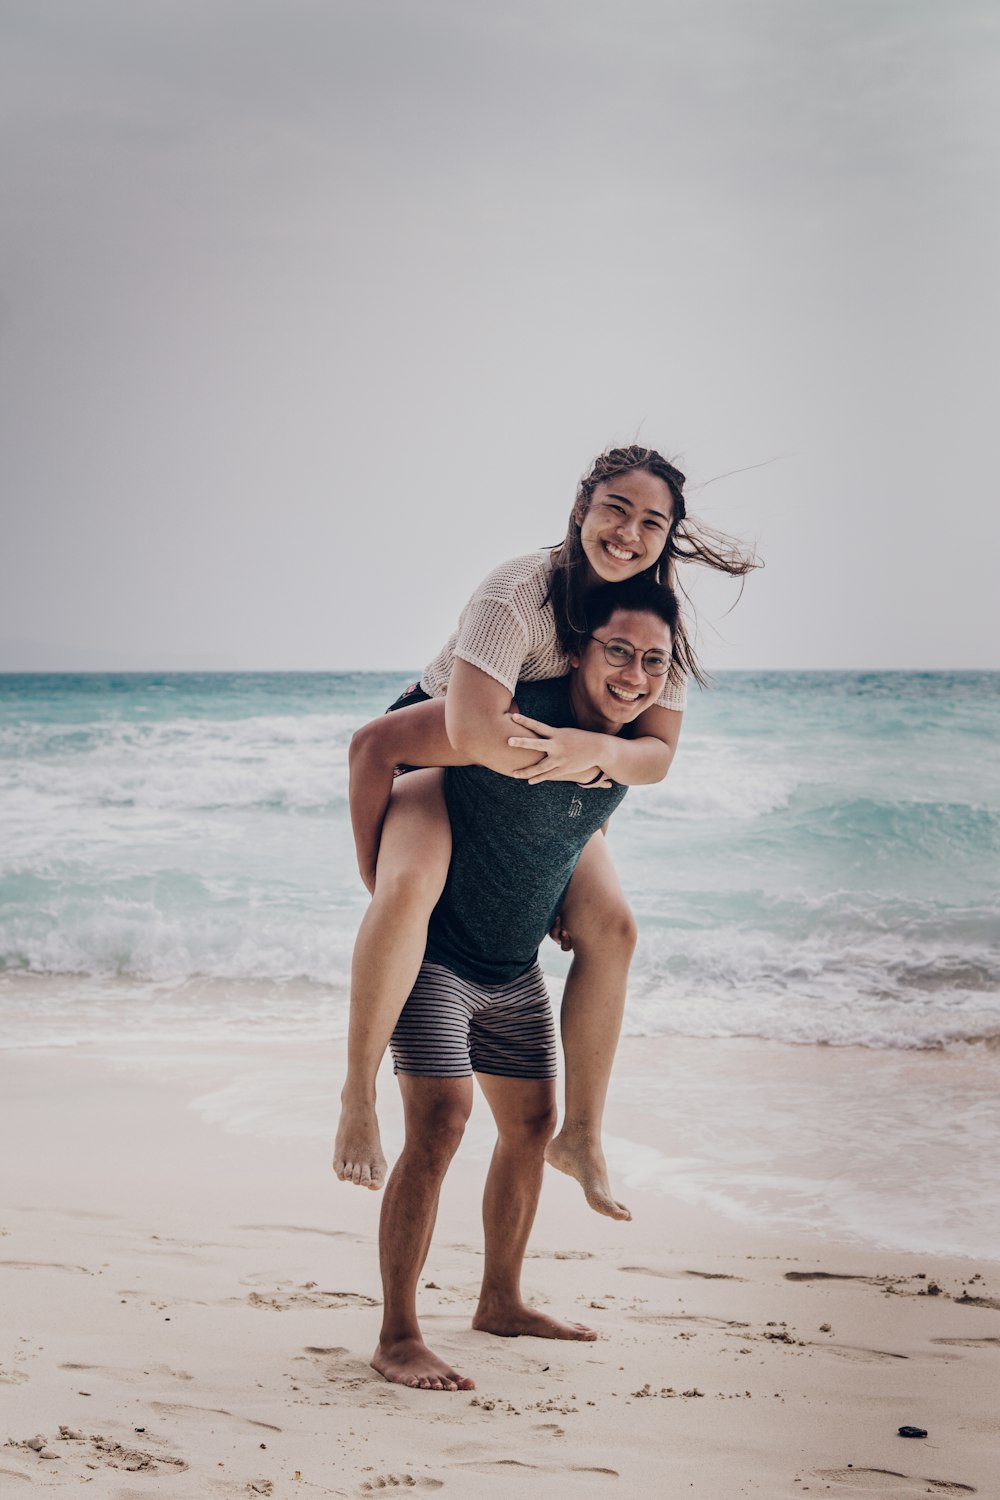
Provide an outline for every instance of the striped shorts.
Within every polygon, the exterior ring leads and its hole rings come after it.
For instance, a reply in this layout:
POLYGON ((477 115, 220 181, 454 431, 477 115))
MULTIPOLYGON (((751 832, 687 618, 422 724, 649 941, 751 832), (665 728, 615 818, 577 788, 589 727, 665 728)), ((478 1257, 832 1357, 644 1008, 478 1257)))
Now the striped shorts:
POLYGON ((541 970, 536 963, 514 981, 501 985, 485 985, 462 978, 440 964, 424 961, 390 1040, 395 1072, 429 1077, 454 1078, 470 1077, 473 1072, 523 1079, 544 1080, 556 1077, 556 1044, 550 1004, 541 970))

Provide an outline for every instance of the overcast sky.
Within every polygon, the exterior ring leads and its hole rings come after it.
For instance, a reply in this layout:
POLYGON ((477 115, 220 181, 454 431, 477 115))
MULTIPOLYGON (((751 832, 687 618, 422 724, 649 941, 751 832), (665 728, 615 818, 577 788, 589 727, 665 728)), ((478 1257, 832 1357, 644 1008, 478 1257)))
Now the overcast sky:
POLYGON ((3 503, 0 668, 417 668, 435 652, 479 578, 501 559, 560 539, 578 475, 607 443, 640 439, 673 455, 689 475, 690 509, 756 542, 766 561, 731 614, 732 586, 698 588, 702 647, 709 667, 997 667, 997 485, 1000 12, 987 0, 210 0, 4 0, 0 11, 0 164, 5 226, 0 246, 0 443, 3 503))

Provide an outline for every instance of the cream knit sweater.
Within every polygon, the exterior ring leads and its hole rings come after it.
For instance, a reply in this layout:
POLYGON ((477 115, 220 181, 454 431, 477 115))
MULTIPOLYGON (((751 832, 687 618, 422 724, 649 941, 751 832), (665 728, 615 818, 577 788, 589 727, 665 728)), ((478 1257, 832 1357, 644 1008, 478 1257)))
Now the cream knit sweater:
MULTIPOLYGON (((562 676, 570 670, 569 661, 557 642, 553 606, 545 601, 551 574, 550 551, 544 550, 523 555, 502 564, 487 576, 462 610, 457 629, 422 674, 420 685, 432 698, 445 696, 455 656, 464 660, 504 685, 513 694, 517 680, 534 681, 562 676)), ((656 701, 658 705, 681 711, 686 706, 687 680, 671 669, 656 701)))

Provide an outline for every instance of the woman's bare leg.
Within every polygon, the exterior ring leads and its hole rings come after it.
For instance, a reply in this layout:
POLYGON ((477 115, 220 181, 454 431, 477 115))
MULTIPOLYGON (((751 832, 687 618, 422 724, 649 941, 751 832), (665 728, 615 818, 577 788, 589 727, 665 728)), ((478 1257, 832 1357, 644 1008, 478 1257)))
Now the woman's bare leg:
POLYGON ((627 904, 603 833, 592 836, 579 862, 563 904, 562 925, 572 942, 574 957, 564 990, 560 1022, 565 1061, 565 1113, 561 1130, 548 1147, 546 1157, 551 1165, 577 1178, 592 1209, 619 1220, 631 1219, 630 1211, 612 1196, 600 1136, 606 1096, 623 1016, 628 971, 636 940, 635 921, 627 904))
POLYGON ((393 1030, 420 968, 426 945, 428 919, 444 887, 451 855, 451 828, 443 796, 442 771, 426 768, 397 779, 382 830, 373 898, 357 935, 352 966, 347 1075, 341 1097, 342 1106, 332 1166, 339 1179, 376 1190, 383 1185, 386 1169, 376 1114, 376 1076, 393 1030))

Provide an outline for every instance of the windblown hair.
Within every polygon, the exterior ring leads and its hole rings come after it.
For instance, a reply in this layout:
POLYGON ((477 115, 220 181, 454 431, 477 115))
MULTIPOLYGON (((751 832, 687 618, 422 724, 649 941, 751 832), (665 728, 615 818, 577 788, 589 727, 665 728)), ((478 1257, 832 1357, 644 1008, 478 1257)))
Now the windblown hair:
POLYGON ((585 629, 574 637, 573 654, 580 655, 587 638, 606 625, 617 609, 654 614, 666 624, 671 634, 671 665, 683 668, 678 643, 679 602, 673 588, 655 581, 648 573, 642 573, 619 584, 609 583, 593 588, 586 596, 584 603, 584 619, 585 629))
MULTIPOLYGON (((580 480, 566 535, 558 551, 547 596, 553 607, 558 638, 563 650, 570 653, 586 631, 587 561, 581 542, 581 524, 589 509, 597 484, 634 471, 646 471, 665 482, 673 500, 673 514, 664 547, 654 564, 636 577, 647 578, 689 597, 677 577, 678 562, 692 562, 741 578, 761 564, 755 555, 730 537, 687 515, 684 474, 658 452, 638 445, 609 449, 597 457, 589 473, 580 480)), ((679 610, 672 631, 674 644, 670 678, 677 682, 687 673, 704 686, 708 681, 697 660, 682 614, 679 610)))

